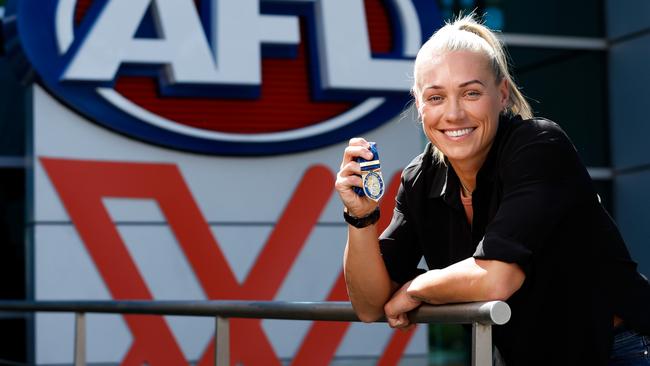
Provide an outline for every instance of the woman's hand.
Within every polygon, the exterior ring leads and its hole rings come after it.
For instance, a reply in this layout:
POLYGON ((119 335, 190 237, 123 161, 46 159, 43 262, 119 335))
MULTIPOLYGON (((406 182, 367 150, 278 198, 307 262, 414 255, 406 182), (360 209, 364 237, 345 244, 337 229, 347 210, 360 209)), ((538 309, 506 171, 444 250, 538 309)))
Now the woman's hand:
POLYGON ((377 203, 365 197, 360 197, 354 192, 353 187, 362 187, 361 173, 360 164, 354 160, 358 157, 361 157, 368 160, 372 159, 373 155, 369 148, 369 144, 364 138, 354 138, 349 141, 349 146, 345 149, 339 172, 338 171, 335 187, 344 205, 347 209, 349 214, 356 217, 363 217, 371 213, 376 208, 377 203))
POLYGON ((410 280, 394 293, 391 299, 385 304, 384 309, 385 315, 391 328, 397 328, 406 330, 411 328, 416 324, 411 324, 407 316, 407 313, 421 305, 422 301, 414 299, 414 298, 407 294, 407 290, 411 284, 410 280))

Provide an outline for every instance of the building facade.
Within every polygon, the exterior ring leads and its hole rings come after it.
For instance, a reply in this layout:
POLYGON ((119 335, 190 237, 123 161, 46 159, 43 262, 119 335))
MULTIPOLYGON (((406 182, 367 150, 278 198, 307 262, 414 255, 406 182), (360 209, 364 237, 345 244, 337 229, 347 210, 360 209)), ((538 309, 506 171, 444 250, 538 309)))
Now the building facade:
MULTIPOLYGON (((0 60, 0 185, 0 265, 5 281, 0 282, 0 296, 7 299, 119 298, 123 288, 102 270, 101 260, 94 258, 94 249, 111 243, 92 241, 94 227, 83 229, 83 211, 78 211, 76 186, 84 173, 89 183, 106 191, 85 192, 103 203, 120 244, 128 251, 153 299, 199 299, 220 297, 208 294, 195 266, 174 233, 173 211, 165 207, 167 194, 186 197, 206 223, 206 235, 220 244, 225 267, 231 267, 232 283, 245 284, 248 275, 255 272, 256 261, 291 212, 291 202, 318 198, 299 198, 301 185, 311 179, 328 181, 335 171, 344 140, 335 139, 307 150, 299 142, 293 150, 264 155, 265 149, 282 149, 272 143, 236 156, 223 150, 187 152, 187 147, 148 141, 143 136, 124 137, 130 132, 96 122, 98 117, 75 104, 68 94, 60 93, 13 53, 12 17, 4 17, 4 53, 0 60), (124 189, 134 189, 141 180, 159 179, 143 173, 149 169, 179 180, 168 192, 112 192, 125 181, 124 189), (118 163, 104 187, 89 172, 105 163, 118 163), (67 179, 69 169, 79 172, 78 181, 67 179), (244 242, 252 246, 241 251, 236 248, 244 242), (175 270, 165 278, 165 265, 175 270), (249 202, 257 202, 252 213, 249 202)), ((644 141, 650 130, 644 108, 650 96, 644 88, 650 76, 644 61, 650 50, 650 5, 644 0, 561 1, 443 0, 429 2, 436 16, 419 14, 420 41, 444 20, 461 11, 483 13, 488 26, 500 30, 510 53, 515 78, 537 114, 555 121, 567 131, 594 180, 602 200, 616 220, 642 273, 650 274, 650 225, 650 195, 645 188, 650 182, 650 146, 644 141)), ((340 207, 324 183, 314 187, 323 190, 318 209, 304 219, 305 232, 292 249, 281 246, 270 257, 281 258, 290 250, 293 260, 283 264, 275 258, 269 266, 281 266, 284 274, 264 297, 285 300, 323 300, 341 297, 338 280, 345 227, 340 218, 340 207), (304 280, 310 270, 318 273, 304 280)), ((393 98, 398 108, 385 104, 378 118, 370 118, 345 132, 350 135, 363 134, 379 142, 388 183, 423 145, 413 113, 401 113, 408 98, 405 86, 390 91, 393 80, 379 86, 363 78, 346 87, 331 69, 318 88, 320 101, 348 102, 307 118, 324 120, 374 97, 393 98), (363 96, 347 99, 350 89, 363 96), (403 151, 404 141, 413 149, 403 151), (340 93, 327 93, 328 86, 340 93)), ((69 332, 59 339, 52 329, 67 328, 72 322, 64 317, 37 318, 20 315, 1 318, 0 359, 28 363, 65 363, 72 354, 69 332)), ((368 30, 372 58, 380 56, 407 59, 414 55, 403 32, 396 32, 390 20, 397 1, 363 2, 370 30, 385 29, 384 34, 368 30)), ((365 343, 335 348, 327 357, 345 361, 346 357, 381 357, 392 336, 386 329, 354 327, 341 332, 341 339, 372 339, 365 343), (364 348, 363 354, 354 354, 354 348, 364 348)), ((134 330, 118 318, 96 318, 96 330, 116 333, 119 340, 106 349, 101 337, 91 340, 91 361, 119 363, 129 349, 134 330)), ((429 330, 431 364, 464 364, 466 341, 458 330, 435 325, 429 330)), ((282 340, 270 346, 271 353, 284 362, 297 356, 312 327, 268 321, 261 332, 282 340)), ((173 319, 166 321, 186 360, 200 359, 211 332, 193 320, 186 324, 173 319)), ((262 51, 283 61, 300 58, 301 48, 290 33, 272 36, 281 47, 262 51)), ((130 69, 116 88, 125 95, 141 86, 141 70, 130 69)), ((421 356, 426 350, 426 331, 420 331, 404 354, 421 356)), ((93 2, 76 1, 72 40, 93 2)), ((137 29, 137 38, 154 38, 156 28, 147 24, 137 29)), ((305 56, 306 60, 318 58, 326 70, 326 46, 305 56)), ((260 90, 243 87, 228 91, 249 99, 260 90)), ((253 129, 259 117, 252 113, 237 120, 253 129)), ((161 105, 147 105, 148 110, 170 117, 161 105)), ((285 8, 267 8, 267 14, 285 14, 285 8)), ((169 93, 195 93, 196 89, 177 89, 169 93)), ((4 4, 8 13, 22 2, 4 4)), ((209 98, 224 98, 218 89, 209 98)), ((215 130, 231 128, 227 124, 211 127, 215 130)), ((426 1, 412 1, 415 10, 426 1)), ((284 20, 289 29, 297 24, 284 20)))

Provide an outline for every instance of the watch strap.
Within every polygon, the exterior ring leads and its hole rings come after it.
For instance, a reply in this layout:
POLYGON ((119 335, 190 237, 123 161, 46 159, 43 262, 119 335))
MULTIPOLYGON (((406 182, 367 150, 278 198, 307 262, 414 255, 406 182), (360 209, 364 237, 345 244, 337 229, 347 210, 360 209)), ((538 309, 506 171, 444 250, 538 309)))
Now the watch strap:
POLYGON ((343 215, 346 222, 352 226, 359 228, 363 228, 376 223, 380 217, 380 210, 378 205, 371 213, 365 216, 361 217, 356 217, 351 215, 344 209, 343 215))

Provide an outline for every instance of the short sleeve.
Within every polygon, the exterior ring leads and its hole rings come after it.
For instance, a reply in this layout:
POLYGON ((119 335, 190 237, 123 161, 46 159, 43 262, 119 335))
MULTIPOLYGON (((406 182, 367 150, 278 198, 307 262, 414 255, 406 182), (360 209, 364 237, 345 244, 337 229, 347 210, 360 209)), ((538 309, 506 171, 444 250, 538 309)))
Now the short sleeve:
POLYGON ((499 161, 498 174, 502 192, 502 198, 494 219, 486 226, 486 231, 473 256, 478 259, 490 259, 519 264, 526 274, 530 274, 532 257, 547 241, 550 235, 557 229, 560 222, 570 212, 576 201, 577 189, 586 171, 580 162, 574 147, 559 126, 549 121, 524 121, 532 125, 517 129, 504 144, 503 156, 499 161))
POLYGON ((403 178, 395 199, 396 202, 391 221, 388 226, 380 236, 379 241, 381 254, 390 277, 393 281, 401 285, 416 277, 425 271, 417 268, 422 256, 422 252, 417 242, 417 237, 414 226, 409 218, 405 185, 403 178))

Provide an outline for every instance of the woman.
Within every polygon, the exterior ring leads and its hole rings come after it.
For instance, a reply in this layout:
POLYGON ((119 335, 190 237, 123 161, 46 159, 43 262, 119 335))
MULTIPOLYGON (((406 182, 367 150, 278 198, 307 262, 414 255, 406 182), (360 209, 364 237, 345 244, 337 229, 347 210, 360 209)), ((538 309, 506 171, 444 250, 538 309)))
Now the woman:
POLYGON ((406 328, 410 326, 406 313, 424 303, 437 304, 497 300, 508 301, 513 313, 509 324, 494 328, 494 342, 507 365, 618 365, 631 360, 633 365, 650 365, 650 284, 637 272, 616 227, 600 203, 587 172, 568 138, 556 123, 535 117, 509 75, 503 48, 492 32, 469 16, 442 27, 422 46, 415 61, 413 94, 423 129, 430 143, 404 170, 391 223, 379 239, 374 223, 378 220, 378 203, 355 194, 352 187, 361 187, 360 170, 356 157, 371 159, 368 142, 361 138, 352 139, 345 152, 336 183, 349 226, 343 265, 349 296, 360 319, 368 323, 385 315, 391 327, 406 328), (423 255, 431 271, 416 268, 423 255))

